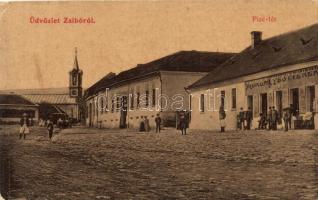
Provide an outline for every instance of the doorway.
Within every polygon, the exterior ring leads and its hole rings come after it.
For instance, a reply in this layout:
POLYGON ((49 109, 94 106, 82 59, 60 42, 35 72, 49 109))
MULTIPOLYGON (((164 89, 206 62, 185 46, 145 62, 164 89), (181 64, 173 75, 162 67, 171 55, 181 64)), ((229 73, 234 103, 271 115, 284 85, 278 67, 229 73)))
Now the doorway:
POLYGON ((295 88, 290 90, 291 98, 291 103, 293 107, 294 111, 296 111, 297 114, 299 111, 299 88, 295 88))
POLYGON ((121 102, 120 117, 120 125, 119 123, 120 128, 127 128, 127 115, 128 101, 128 97, 126 96, 122 96, 121 98, 121 102))
POLYGON ((307 111, 312 112, 314 111, 314 107, 315 91, 315 86, 307 86, 306 89, 307 91, 306 92, 307 96, 306 94, 307 102, 306 100, 307 104, 307 111))
POLYGON ((247 95, 247 107, 251 109, 252 113, 252 115, 254 115, 253 108, 254 108, 253 105, 253 95, 249 95, 248 97, 247 95))
POLYGON ((264 116, 268 115, 267 114, 267 106, 268 108, 267 103, 267 93, 264 93, 260 94, 260 104, 261 112, 263 115, 264 116))
POLYGON ((278 113, 279 116, 278 117, 280 120, 282 116, 282 109, 283 111, 282 104, 282 91, 276 91, 276 106, 278 113))
POLYGON ((92 103, 89 103, 89 127, 93 126, 92 125, 92 103))

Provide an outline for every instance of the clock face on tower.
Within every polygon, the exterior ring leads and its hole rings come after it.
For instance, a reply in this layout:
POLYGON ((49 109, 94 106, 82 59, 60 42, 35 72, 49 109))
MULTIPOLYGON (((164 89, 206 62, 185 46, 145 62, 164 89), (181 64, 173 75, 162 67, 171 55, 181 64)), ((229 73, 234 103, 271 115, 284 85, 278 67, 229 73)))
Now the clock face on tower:
POLYGON ((72 89, 71 92, 71 96, 77 96, 78 95, 77 90, 78 89, 72 89))

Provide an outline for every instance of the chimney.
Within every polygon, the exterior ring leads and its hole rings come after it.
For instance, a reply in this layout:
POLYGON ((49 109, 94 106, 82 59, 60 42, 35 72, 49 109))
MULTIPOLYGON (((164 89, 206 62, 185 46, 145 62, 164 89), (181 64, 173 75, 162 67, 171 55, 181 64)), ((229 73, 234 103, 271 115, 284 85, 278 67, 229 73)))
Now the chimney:
POLYGON ((262 40, 262 32, 258 31, 252 31, 251 34, 251 47, 252 49, 259 44, 262 40))

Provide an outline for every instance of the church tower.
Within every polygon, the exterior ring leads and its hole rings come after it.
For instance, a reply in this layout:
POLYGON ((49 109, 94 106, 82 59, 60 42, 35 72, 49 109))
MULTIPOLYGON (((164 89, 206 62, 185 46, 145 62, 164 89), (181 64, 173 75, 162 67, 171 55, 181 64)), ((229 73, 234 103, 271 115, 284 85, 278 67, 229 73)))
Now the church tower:
POLYGON ((70 76, 69 83, 69 94, 71 98, 75 98, 77 99, 77 103, 82 97, 82 79, 83 71, 80 69, 79 68, 77 57, 77 48, 75 48, 75 56, 73 68, 69 73, 69 78, 70 76))

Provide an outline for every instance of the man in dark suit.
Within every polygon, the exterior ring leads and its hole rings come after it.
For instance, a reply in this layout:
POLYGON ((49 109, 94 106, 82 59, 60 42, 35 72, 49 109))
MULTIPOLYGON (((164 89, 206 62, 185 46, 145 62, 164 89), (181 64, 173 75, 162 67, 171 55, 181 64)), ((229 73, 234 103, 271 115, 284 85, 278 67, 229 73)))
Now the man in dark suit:
POLYGON ((251 124, 253 116, 252 117, 253 114, 250 107, 248 107, 248 109, 246 113, 247 126, 247 130, 250 130, 251 128, 251 124))
POLYGON ((49 133, 49 137, 51 140, 52 137, 54 128, 53 123, 51 120, 48 120, 48 123, 47 128, 49 133))
POLYGON ((159 114, 158 113, 155 119, 156 127, 156 133, 160 132, 158 133, 160 133, 161 129, 160 124, 161 126, 161 118, 159 114))
POLYGON ((269 107, 268 113, 267 114, 268 128, 270 130, 272 130, 272 107, 269 107))
POLYGON ((245 119, 244 115, 245 115, 242 106, 240 109, 239 116, 239 120, 238 118, 239 122, 239 127, 242 131, 244 128, 244 117, 245 119))
POLYGON ((272 123, 272 130, 277 130, 278 115, 278 111, 276 110, 274 106, 272 108, 272 113, 271 111, 272 117, 271 116, 272 123))

